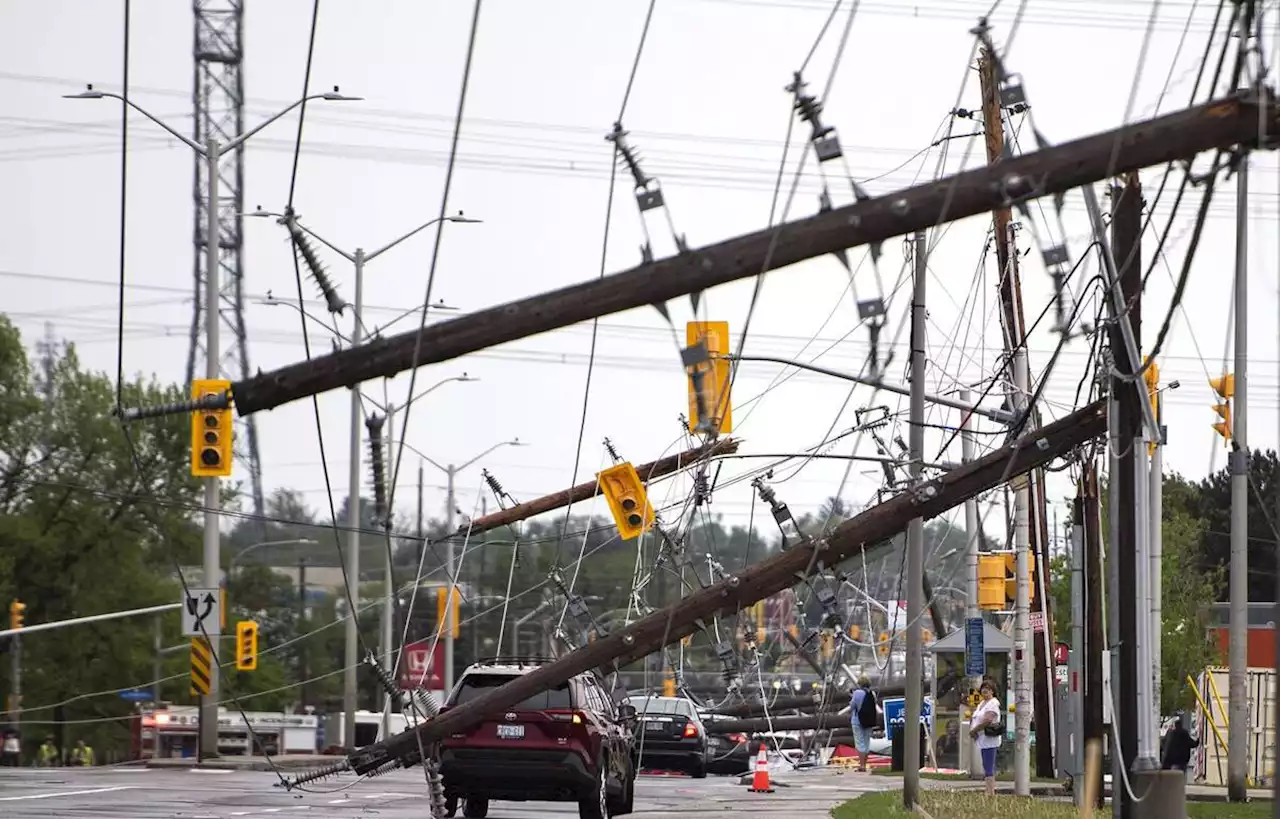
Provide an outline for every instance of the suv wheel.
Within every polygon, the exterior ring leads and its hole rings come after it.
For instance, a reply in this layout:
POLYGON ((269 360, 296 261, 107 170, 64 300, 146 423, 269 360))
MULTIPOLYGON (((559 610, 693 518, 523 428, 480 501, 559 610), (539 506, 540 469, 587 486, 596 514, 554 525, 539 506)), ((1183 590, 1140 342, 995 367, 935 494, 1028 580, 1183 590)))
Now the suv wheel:
POLYGON ((621 784, 623 789, 617 800, 612 802, 609 806, 609 817, 628 815, 634 811, 635 770, 629 760, 621 784))
POLYGON ((579 813, 580 819, 610 819, 609 802, 607 791, 607 774, 605 761, 603 757, 597 761, 592 793, 579 801, 579 813))
POLYGON ((447 819, 452 819, 456 814, 458 806, 458 796, 450 796, 445 798, 444 815, 447 819))
POLYGON ((485 819, 489 806, 489 800, 484 797, 467 797, 463 811, 463 816, 467 819, 485 819))

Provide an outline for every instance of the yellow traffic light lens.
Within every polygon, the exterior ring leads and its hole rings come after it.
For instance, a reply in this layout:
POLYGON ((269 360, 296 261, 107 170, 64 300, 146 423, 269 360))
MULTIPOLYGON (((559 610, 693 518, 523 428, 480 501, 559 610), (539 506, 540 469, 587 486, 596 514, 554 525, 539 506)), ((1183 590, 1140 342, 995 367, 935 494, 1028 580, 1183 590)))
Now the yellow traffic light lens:
POLYGON ((215 415, 206 415, 204 419, 204 423, 207 428, 216 429, 219 425, 219 418, 215 415))
POLYGON ((218 437, 216 433, 212 432, 206 432, 204 436, 205 442, 210 445, 216 445, 218 441, 218 437))
POLYGON ((220 454, 216 449, 210 448, 204 448, 201 453, 201 462, 207 467, 217 467, 221 462, 221 458, 220 454))
POLYGON ((632 510, 637 506, 636 501, 632 498, 629 497, 621 499, 621 503, 623 509, 628 511, 632 510))
POLYGON ((638 514, 632 513, 627 518, 628 522, 633 526, 640 526, 643 522, 643 518, 638 514))

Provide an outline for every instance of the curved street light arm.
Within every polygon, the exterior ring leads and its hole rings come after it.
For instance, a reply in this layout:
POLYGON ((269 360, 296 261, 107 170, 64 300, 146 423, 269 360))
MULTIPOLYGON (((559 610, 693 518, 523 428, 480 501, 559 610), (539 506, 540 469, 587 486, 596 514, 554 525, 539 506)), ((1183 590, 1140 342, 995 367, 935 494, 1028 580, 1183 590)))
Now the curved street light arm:
POLYGON ((127 106, 159 126, 202 156, 206 156, 207 152, 205 146, 182 134, 166 123, 129 99, 119 94, 91 89, 80 94, 70 95, 64 95, 64 98, 73 99, 83 99, 110 98, 119 100, 127 106))
MULTIPOLYGON (((235 137, 221 147, 222 152, 229 152, 236 149, 247 140, 265 128, 308 101, 320 99, 337 99, 341 98, 331 93, 321 93, 308 95, 296 101, 249 130, 235 137)), ((340 97, 347 100, 355 98, 340 97)))

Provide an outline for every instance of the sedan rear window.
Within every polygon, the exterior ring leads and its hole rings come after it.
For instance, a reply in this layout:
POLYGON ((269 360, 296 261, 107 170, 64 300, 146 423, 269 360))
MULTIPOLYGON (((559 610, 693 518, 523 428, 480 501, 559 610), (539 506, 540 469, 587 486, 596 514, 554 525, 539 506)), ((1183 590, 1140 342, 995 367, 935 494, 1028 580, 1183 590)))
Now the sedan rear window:
MULTIPOLYGON (((519 678, 518 675, 500 674, 471 674, 464 677, 451 705, 457 705, 476 700, 506 683, 519 678)), ((528 698, 509 709, 515 711, 572 710, 572 705, 568 682, 528 698)))
POLYGON ((683 699, 636 696, 629 698, 629 702, 636 708, 638 713, 680 715, 689 716, 694 713, 692 705, 689 701, 683 699))

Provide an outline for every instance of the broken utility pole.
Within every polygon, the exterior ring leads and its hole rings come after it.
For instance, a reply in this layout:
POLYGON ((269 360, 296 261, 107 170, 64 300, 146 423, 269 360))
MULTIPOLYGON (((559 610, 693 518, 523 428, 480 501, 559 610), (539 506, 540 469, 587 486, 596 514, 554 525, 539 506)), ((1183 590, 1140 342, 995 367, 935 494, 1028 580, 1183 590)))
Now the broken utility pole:
MULTIPOLYGON (((1083 735, 1086 748, 1089 742, 1103 743, 1105 734, 1104 717, 1103 660, 1106 648, 1103 637, 1103 566, 1099 491, 1096 466, 1091 459, 1085 462, 1082 472, 1081 487, 1083 514, 1085 630, 1083 720, 1083 735)), ((1086 774, 1094 777, 1094 783, 1081 783, 1082 792, 1096 796, 1095 808, 1103 808, 1103 770, 1100 764, 1091 770, 1085 765, 1086 774)))
MULTIPOLYGON (((827 538, 802 543, 690 595, 666 610, 659 610, 492 691, 475 700, 456 707, 411 730, 354 752, 343 766, 362 774, 374 771, 397 759, 403 764, 420 763, 419 748, 475 724, 486 715, 500 711, 591 669, 611 669, 632 663, 697 631, 700 622, 720 613, 734 613, 795 584, 800 579, 857 555, 869 543, 877 543, 902 531, 913 517, 931 518, 1014 477, 1064 456, 1106 430, 1105 401, 1099 401, 1014 441, 984 457, 921 484, 842 523, 827 538)), ((300 778, 306 782, 332 769, 300 778)))
MULTIPOLYGON (((475 519, 467 525, 459 527, 458 532, 477 534, 512 524, 540 514, 590 499, 600 493, 599 481, 592 480, 562 491, 519 504, 475 519)), ((740 443, 737 439, 724 438, 712 443, 701 446, 648 463, 636 466, 636 472, 645 483, 669 475, 695 465, 701 461, 723 455, 733 454, 738 450, 740 443)))
MULTIPOLYGON (((1268 95, 1239 91, 1222 99, 1003 161, 994 166, 976 169, 686 252, 625 271, 498 306, 291 365, 234 383, 231 392, 238 415, 245 416, 335 389, 348 387, 610 314, 651 305, 841 250, 878 242, 943 223, 981 214, 1010 203, 1067 191, 1127 171, 1193 157, 1203 150, 1240 144, 1270 148, 1278 114, 1268 95)), ((130 418, 154 414, 143 410, 124 413, 130 418)))

